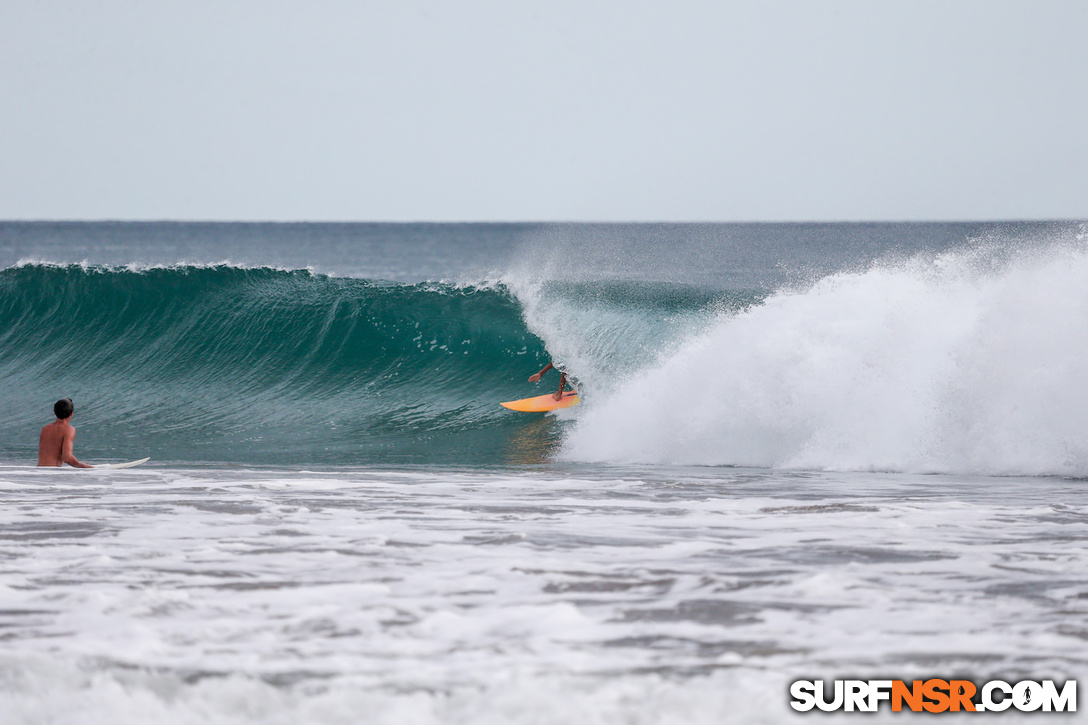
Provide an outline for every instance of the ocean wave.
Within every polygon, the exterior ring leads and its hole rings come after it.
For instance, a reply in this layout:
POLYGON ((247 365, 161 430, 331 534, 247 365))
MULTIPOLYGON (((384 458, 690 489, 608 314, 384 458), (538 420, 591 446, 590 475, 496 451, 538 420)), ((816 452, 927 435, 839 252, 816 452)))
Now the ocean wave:
POLYGON ((986 243, 946 253, 873 264, 864 270, 830 275, 806 288, 784 289, 743 311, 724 313, 669 354, 592 402, 568 437, 563 455, 571 460, 824 469, 1018 474, 1088 475, 1088 291, 1088 251, 1082 241, 1045 247, 986 243))
POLYGON ((38 429, 56 398, 71 395, 76 401, 81 452, 100 456, 259 464, 434 463, 499 465, 561 458, 590 462, 1038 475, 1088 476, 1088 291, 1088 253, 1082 240, 1048 245, 977 243, 954 251, 889 259, 770 293, 653 282, 562 280, 508 274, 476 283, 401 283, 325 276, 309 270, 220 264, 120 267, 29 262, 0 271, 0 382, 6 390, 0 432, 0 458, 32 458, 38 429), (550 391, 557 375, 531 386, 525 378, 551 360, 568 372, 583 405, 545 417, 508 412, 497 403, 550 391))
POLYGON ((476 432, 492 427, 509 434, 510 419, 496 402, 527 394, 524 379, 548 359, 541 343, 524 325, 517 300, 500 287, 434 283, 404 284, 326 277, 308 271, 225 265, 178 265, 138 268, 28 263, 0 271, 0 342, 8 353, 0 364, 0 379, 9 391, 8 440, 32 439, 33 427, 57 397, 70 396, 77 400, 77 419, 87 424, 80 445, 101 448, 136 441, 182 460, 274 460, 277 453, 358 461, 377 450, 394 459, 410 459, 432 434, 476 432))
POLYGON ((264 464, 400 462, 486 464, 542 461, 558 444, 564 418, 516 415, 497 403, 550 391, 559 379, 556 374, 533 386, 525 379, 553 359, 590 398, 642 367, 723 305, 748 304, 751 300, 685 286, 642 283, 528 283, 494 278, 475 283, 422 282, 413 284, 325 276, 310 270, 238 265, 232 263, 113 266, 27 261, 0 271, 0 342, 8 353, 0 363, 8 411, 0 425, 0 456, 18 460, 33 456, 34 434, 59 396, 76 400, 81 450, 91 455, 264 464))

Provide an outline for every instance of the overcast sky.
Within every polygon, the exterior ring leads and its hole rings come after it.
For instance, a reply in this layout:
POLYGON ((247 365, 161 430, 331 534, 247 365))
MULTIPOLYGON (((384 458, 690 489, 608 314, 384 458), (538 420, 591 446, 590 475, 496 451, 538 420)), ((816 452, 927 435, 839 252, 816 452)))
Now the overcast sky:
POLYGON ((459 3, 422 0, 273 2, 106 0, 87 2, 0 0, 0 219, 120 219, 454 221, 526 220, 649 221, 956 220, 1088 218, 1088 1, 921 0, 686 2, 477 0, 459 3))

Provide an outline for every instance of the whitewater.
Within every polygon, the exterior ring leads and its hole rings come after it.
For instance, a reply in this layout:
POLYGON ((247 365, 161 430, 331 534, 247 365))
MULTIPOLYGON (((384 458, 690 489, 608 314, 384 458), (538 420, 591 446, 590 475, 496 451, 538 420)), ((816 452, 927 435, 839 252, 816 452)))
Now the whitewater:
POLYGON ((639 372, 584 416, 570 439, 568 457, 578 460, 761 466, 830 470, 863 470, 1088 476, 1088 387, 1080 382, 1088 379, 1088 249, 1079 244, 1021 251, 988 246, 831 275, 806 288, 781 290, 742 314, 722 313, 657 363, 639 372))
MULTIPOLYGON (((791 710, 788 684, 797 679, 1085 680, 1088 601, 1088 342, 1088 233, 1078 223, 819 225, 331 225, 3 222, 0 229, 0 706, 4 723, 778 723, 820 717, 791 710), (76 400, 77 455, 93 464, 151 455, 148 466, 122 471, 33 468, 37 432, 59 396, 76 400), (496 403, 550 390, 556 376, 532 386, 525 379, 552 360, 568 371, 584 403, 552 415, 515 414, 496 403)), ((885 710, 823 718, 903 720, 885 710)), ((1071 717, 1010 711, 1002 722, 1071 717)))

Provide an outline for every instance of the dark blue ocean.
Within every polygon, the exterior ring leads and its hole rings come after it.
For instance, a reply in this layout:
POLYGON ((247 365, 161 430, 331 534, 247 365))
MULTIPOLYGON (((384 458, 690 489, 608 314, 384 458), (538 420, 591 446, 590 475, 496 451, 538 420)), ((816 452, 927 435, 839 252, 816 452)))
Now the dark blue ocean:
POLYGON ((0 712, 15 723, 759 723, 791 720, 787 685, 794 679, 962 677, 976 681, 1081 678, 1087 673, 1088 555, 1088 225, 1076 222, 921 224, 348 224, 0 222, 0 712), (60 396, 75 400, 76 455, 92 464, 151 457, 147 465, 123 471, 34 469, 38 430, 60 396), (515 414, 498 402, 552 391, 559 375, 526 382, 550 360, 566 370, 582 404, 554 414, 515 414))

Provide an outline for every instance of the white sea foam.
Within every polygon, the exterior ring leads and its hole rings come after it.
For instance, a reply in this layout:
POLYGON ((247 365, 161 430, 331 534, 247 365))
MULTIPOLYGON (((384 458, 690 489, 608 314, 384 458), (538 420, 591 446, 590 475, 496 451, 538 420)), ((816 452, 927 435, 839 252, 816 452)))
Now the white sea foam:
POLYGON ((805 721, 805 717, 783 711, 781 701, 788 684, 783 676, 754 677, 749 673, 721 673, 697 680, 677 680, 652 674, 623 679, 585 679, 560 676, 527 677, 513 670, 473 687, 455 687, 445 692, 373 690, 346 679, 307 688, 276 686, 250 676, 209 677, 189 684, 175 675, 143 671, 100 671, 41 659, 32 661, 0 657, 0 681, 10 689, 0 693, 6 723, 97 725, 186 725, 193 723, 288 725, 353 725, 362 722, 378 725, 537 725, 579 723, 594 725, 718 725, 735 722, 756 725, 805 721))
POLYGON ((792 678, 968 675, 981 681, 994 675, 1068 678, 1085 672, 1083 627, 1088 511, 1079 482, 872 474, 804 474, 749 470, 608 472, 597 477, 437 470, 332 472, 168 470, 42 472, 7 468, 0 473, 0 642, 0 710, 6 723, 252 723, 775 723, 793 720, 786 687, 792 678))
POLYGON ((1088 249, 1080 242, 1022 251, 999 246, 977 248, 832 275, 805 289, 781 291, 750 311, 724 315, 678 349, 613 390, 588 391, 586 407, 564 448, 567 459, 587 461, 749 465, 796 468, 1088 475, 1088 249))

